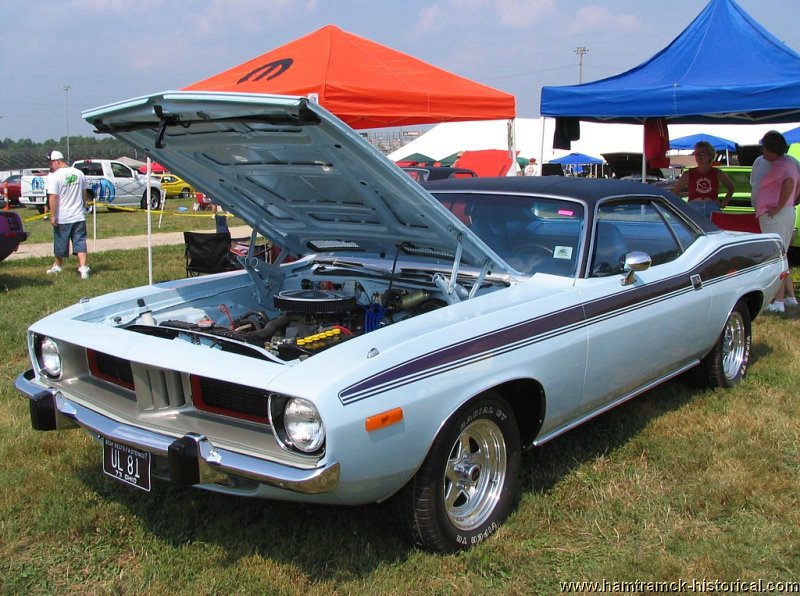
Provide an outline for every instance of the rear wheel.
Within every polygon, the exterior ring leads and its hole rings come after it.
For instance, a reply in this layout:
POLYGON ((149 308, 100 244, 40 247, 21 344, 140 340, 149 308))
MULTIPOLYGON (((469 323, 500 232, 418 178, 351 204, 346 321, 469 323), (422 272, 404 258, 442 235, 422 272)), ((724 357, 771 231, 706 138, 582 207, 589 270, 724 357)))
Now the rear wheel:
POLYGON ((696 371, 696 378, 702 386, 728 388, 732 387, 742 380, 746 374, 750 358, 752 337, 750 312, 746 305, 740 300, 729 315, 722 332, 711 352, 703 358, 696 371))
MULTIPOLYGON (((151 189, 150 204, 150 210, 156 210, 160 209, 161 205, 161 194, 159 190, 155 189, 151 189)), ((147 209, 147 192, 145 191, 142 197, 140 205, 142 209, 147 209)))
POLYGON ((181 189, 179 196, 181 198, 190 198, 192 195, 191 191, 188 187, 184 187, 186 188, 181 189))
POLYGON ((418 546, 432 551, 451 552, 466 549, 486 539, 496 531, 508 515, 516 495, 520 457, 520 439, 515 417, 507 402, 493 391, 461 408, 441 431, 417 474, 393 499, 395 518, 400 528, 418 546))

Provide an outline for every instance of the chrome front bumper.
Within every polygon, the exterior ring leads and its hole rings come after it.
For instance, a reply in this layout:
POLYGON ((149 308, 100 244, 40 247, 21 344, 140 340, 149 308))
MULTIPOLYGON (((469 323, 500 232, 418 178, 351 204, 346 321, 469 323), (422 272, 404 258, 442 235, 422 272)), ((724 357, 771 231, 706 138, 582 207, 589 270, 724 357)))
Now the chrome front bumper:
POLYGON ((82 427, 98 437, 105 437, 124 444, 169 459, 170 481, 183 486, 212 483, 223 475, 245 478, 267 485, 299 493, 314 494, 329 492, 338 485, 340 468, 338 461, 325 467, 306 470, 283 465, 216 447, 205 436, 192 433, 180 437, 168 436, 121 423, 72 401, 57 389, 50 388, 44 389, 33 381, 35 374, 32 369, 15 377, 15 388, 29 398, 32 428, 43 431, 82 427))

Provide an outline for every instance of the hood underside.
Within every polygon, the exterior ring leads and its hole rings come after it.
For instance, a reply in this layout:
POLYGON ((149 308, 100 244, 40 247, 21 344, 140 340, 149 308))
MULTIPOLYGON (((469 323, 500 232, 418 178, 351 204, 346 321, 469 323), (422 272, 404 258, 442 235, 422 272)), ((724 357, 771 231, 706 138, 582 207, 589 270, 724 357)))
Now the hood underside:
POLYGON ((83 117, 99 131, 122 139, 212 197, 213 201, 237 216, 274 243, 294 254, 342 250, 349 253, 364 251, 390 256, 401 247, 446 258, 461 253, 462 263, 481 267, 488 262, 494 271, 508 269, 490 249, 427 192, 362 137, 323 108, 301 97, 172 91, 134 99, 83 112, 83 117))

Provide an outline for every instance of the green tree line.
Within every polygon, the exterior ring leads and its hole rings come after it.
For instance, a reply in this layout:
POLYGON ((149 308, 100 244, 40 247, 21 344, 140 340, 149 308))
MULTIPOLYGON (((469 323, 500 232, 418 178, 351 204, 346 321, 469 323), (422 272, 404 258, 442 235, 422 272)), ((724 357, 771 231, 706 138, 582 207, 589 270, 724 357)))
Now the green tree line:
POLYGON ((7 138, 0 142, 0 170, 17 170, 34 167, 47 167, 46 155, 52 150, 60 150, 71 162, 80 159, 114 159, 124 156, 145 160, 145 156, 135 150, 125 143, 106 135, 97 137, 75 136, 69 136, 69 151, 67 147, 67 137, 62 137, 58 140, 50 139, 40 143, 36 143, 29 139, 14 140, 7 138))

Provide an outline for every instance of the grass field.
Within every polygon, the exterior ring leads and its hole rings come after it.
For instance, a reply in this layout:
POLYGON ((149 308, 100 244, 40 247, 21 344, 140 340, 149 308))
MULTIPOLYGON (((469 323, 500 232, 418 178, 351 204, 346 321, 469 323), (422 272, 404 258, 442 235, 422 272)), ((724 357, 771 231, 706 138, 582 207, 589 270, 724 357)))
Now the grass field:
MULTIPOLYGON (((754 323, 753 362, 747 380, 731 391, 699 391, 677 379, 523 456, 520 499, 509 520, 492 539, 461 555, 443 556, 417 551, 394 535, 382 506, 326 507, 233 498, 157 483, 149 495, 104 478, 99 447, 83 432, 41 433, 30 429, 27 401, 13 389, 13 378, 29 366, 24 344, 27 325, 45 314, 90 296, 145 283, 147 276, 144 249, 92 254, 93 277, 83 281, 72 275, 44 276, 49 257, 0 263, 0 404, 0 592, 7 593, 351 594, 355 593, 428 594, 550 594, 562 592, 562 582, 602 582, 678 582, 709 587, 715 582, 800 582, 800 411, 797 390, 800 379, 800 312, 763 316, 754 323)), ((183 276, 182 246, 154 248, 156 281, 183 276)), ((628 591, 647 592, 647 584, 628 584, 628 591)))
MULTIPOLYGON (((196 202, 192 199, 183 199, 176 198, 167 200, 162 212, 151 212, 152 229, 154 233, 194 230, 214 230, 214 219, 210 211, 194 212, 191 207, 196 202)), ((145 234, 147 230, 147 213, 140 210, 122 210, 111 212, 104 206, 99 206, 96 215, 97 238, 104 238, 145 234)), ((25 230, 30 234, 28 242, 39 243, 52 241, 52 225, 33 209, 16 209, 24 221, 25 230)), ((89 236, 93 235, 95 222, 94 215, 87 215, 87 224, 89 236)), ((230 227, 241 225, 243 222, 237 218, 229 218, 230 227)))

